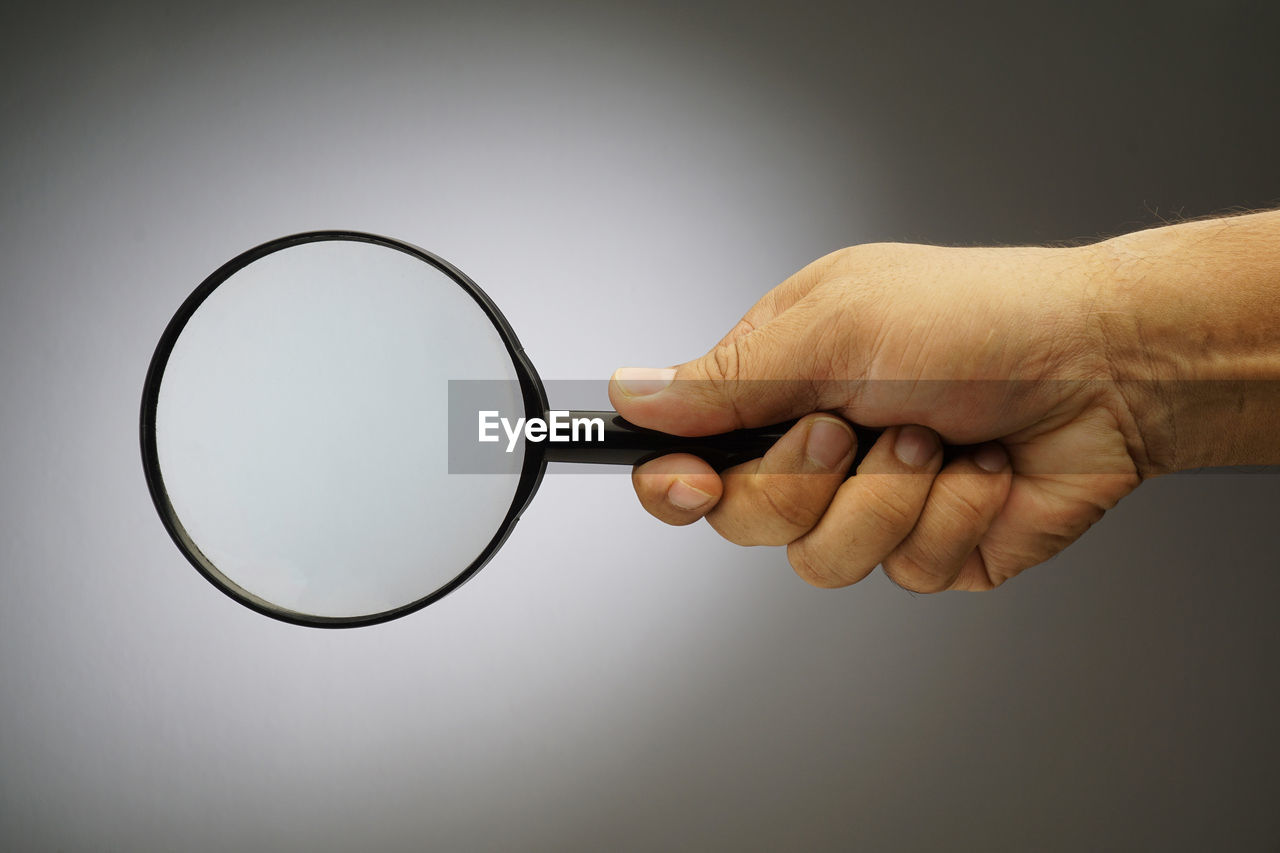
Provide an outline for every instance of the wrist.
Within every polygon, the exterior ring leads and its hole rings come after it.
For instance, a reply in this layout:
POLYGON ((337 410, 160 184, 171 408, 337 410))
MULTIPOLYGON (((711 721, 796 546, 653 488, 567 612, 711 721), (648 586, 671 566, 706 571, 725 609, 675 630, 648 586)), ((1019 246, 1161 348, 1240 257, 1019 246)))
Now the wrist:
POLYGON ((1093 256, 1093 313, 1102 336, 1117 389, 1135 422, 1148 475, 1215 465, 1280 463, 1280 448, 1275 437, 1280 428, 1280 238, 1280 212, 1188 223, 1125 235, 1089 247, 1093 256))

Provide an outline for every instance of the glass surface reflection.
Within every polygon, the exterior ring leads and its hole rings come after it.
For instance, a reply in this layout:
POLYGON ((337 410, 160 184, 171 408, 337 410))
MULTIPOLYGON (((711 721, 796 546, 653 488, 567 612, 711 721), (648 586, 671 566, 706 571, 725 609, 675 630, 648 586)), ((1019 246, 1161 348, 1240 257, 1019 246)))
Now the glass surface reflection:
POLYGON ((249 597, 306 617, 366 617, 419 601, 453 580, 482 553, 500 528, 518 490, 524 452, 502 455, 510 470, 495 474, 448 474, 448 380, 483 379, 510 397, 493 403, 505 411, 523 411, 516 368, 499 331, 470 293, 444 272, 419 258, 387 246, 351 240, 324 240, 283 247, 240 268, 213 290, 181 329, 165 366, 155 411, 155 444, 164 491, 191 544, 232 585, 249 597))

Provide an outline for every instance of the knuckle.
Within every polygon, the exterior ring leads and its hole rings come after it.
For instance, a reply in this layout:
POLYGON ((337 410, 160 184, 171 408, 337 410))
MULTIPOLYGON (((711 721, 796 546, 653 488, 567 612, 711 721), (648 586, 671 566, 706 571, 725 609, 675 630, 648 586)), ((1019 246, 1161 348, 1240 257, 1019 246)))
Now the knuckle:
POLYGON ((924 594, 930 594, 942 591, 947 587, 950 575, 939 571, 938 567, 905 553, 896 552, 885 558, 882 564, 886 576, 897 585, 910 592, 924 594))
POLYGON ((1000 556, 999 552, 989 548, 985 549, 979 548, 977 551, 983 573, 991 589, 997 588, 1017 574, 1018 570, 1011 565, 1008 561, 1000 556))
POLYGON ((955 476, 957 477, 939 477, 935 482, 937 506, 946 512, 949 517, 963 529, 971 529, 984 525, 988 514, 988 505, 983 499, 985 491, 982 478, 955 476))
POLYGON ((707 362, 708 379, 717 384, 722 384, 736 382, 741 376, 742 354, 740 340, 735 338, 717 345, 712 351, 707 362))
POLYGON ((815 496, 804 491, 802 478, 792 475, 759 477, 758 492, 768 511, 783 522, 787 527, 806 532, 814 527, 822 516, 825 505, 815 505, 815 496))
POLYGON ((898 534, 900 538, 906 535, 914 525, 922 507, 910 497, 909 490, 902 488, 903 484, 898 478, 911 475, 868 475, 863 484, 868 493, 862 507, 875 523, 877 528, 898 534))
POLYGON ((740 514, 721 503, 704 517, 708 523, 717 534, 727 541, 740 546, 751 546, 769 544, 760 540, 758 526, 750 523, 745 523, 740 514))
POLYGON ((814 587, 830 589, 848 585, 842 574, 831 565, 828 558, 802 539, 791 543, 787 549, 788 561, 799 578, 814 587))
POLYGON ((843 280, 857 283, 872 274, 879 276, 890 263, 896 259, 897 252, 895 243, 862 243, 842 248, 817 261, 825 265, 824 271, 828 277, 838 277, 843 280))

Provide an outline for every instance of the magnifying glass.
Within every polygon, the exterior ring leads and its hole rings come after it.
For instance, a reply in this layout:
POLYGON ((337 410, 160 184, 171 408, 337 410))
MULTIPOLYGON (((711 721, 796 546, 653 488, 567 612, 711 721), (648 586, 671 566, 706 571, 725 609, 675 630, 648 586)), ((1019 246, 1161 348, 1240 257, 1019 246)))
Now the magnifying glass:
MULTIPOLYGON (((720 469, 761 456, 792 424, 686 439, 636 427, 611 411, 552 411, 543 383, 498 307, 468 276, 434 254, 385 236, 323 230, 279 238, 245 252, 216 270, 184 301, 159 340, 146 377, 141 412, 141 452, 152 498, 168 533, 188 560, 223 593, 262 614, 291 623, 322 627, 346 627, 383 622, 416 611, 458 588, 484 566, 504 542, 541 483, 548 461, 634 465, 670 452, 694 453, 720 469)), ((858 427, 858 448, 869 449, 879 431, 858 427)))

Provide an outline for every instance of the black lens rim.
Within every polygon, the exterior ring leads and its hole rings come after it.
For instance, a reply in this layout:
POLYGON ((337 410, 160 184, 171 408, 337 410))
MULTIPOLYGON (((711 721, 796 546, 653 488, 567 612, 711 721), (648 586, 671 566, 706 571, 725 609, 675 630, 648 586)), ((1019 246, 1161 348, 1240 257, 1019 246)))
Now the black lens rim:
POLYGON ((225 577, 190 539, 168 497, 159 463, 156 441, 156 416, 163 373, 180 334, 197 309, 225 281, 251 263, 278 251, 310 242, 345 241, 369 243, 394 249, 426 262, 449 277, 473 298, 496 328, 510 356, 520 382, 527 417, 541 417, 549 409, 544 385, 510 325, 491 298, 462 271, 435 254, 403 241, 365 232, 340 230, 319 230, 299 233, 271 240, 244 252, 218 268, 187 297, 167 325, 152 356, 144 383, 140 420, 140 438, 143 466, 152 501, 169 535, 188 561, 215 587, 238 603, 266 616, 291 624, 327 628, 348 628, 382 623, 413 613, 455 591, 481 569, 500 548, 536 492, 546 471, 546 459, 541 445, 527 446, 516 492, 501 525, 479 556, 454 578, 425 597, 399 607, 372 614, 348 617, 318 616, 285 609, 256 596, 225 577))

